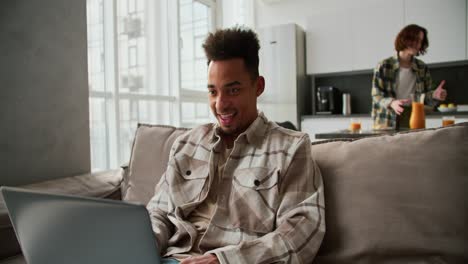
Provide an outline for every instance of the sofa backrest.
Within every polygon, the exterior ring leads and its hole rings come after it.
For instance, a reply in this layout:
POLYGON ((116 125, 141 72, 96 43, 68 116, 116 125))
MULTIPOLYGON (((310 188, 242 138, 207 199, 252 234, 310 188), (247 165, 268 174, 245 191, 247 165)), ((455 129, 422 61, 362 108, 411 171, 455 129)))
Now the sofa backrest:
POLYGON ((468 263, 468 123, 463 123, 458 125, 442 128, 361 139, 349 142, 340 141, 312 144, 312 153, 323 175, 326 212, 326 232, 323 243, 314 263, 468 263))
MULTIPOLYGON (((468 123, 462 123, 448 127, 366 138, 352 141, 335 141, 317 142, 312 144, 312 154, 321 170, 325 188, 326 222, 327 230, 320 250, 314 263, 416 263, 424 262, 437 263, 444 262, 453 263, 468 262, 468 148, 468 123)), ((170 148, 176 137, 188 130, 179 128, 140 124, 137 130, 127 173, 124 177, 123 192, 123 199, 146 204, 153 195, 155 186, 166 169, 170 148)))

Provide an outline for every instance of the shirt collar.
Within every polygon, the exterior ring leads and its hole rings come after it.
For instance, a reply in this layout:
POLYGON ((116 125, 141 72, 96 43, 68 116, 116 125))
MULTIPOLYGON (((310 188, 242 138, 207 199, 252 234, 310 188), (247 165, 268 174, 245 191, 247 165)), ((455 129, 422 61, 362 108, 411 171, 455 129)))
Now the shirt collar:
MULTIPOLYGON (((248 144, 258 145, 262 142, 268 127, 268 120, 262 111, 259 111, 256 119, 252 122, 248 128, 237 137, 236 141, 245 138, 248 144)), ((220 137, 220 127, 217 122, 214 126, 214 131, 211 137, 211 140, 214 144, 220 137)))
POLYGON ((400 65, 399 61, 399 57, 398 52, 393 56, 394 61, 393 68, 395 70, 399 69, 400 65))
MULTIPOLYGON (((395 64, 394 62, 393 68, 394 70, 398 70, 400 66, 399 60, 399 56, 398 51, 393 57, 395 60, 395 64)), ((413 55, 411 65, 411 69, 413 69, 413 71, 417 71, 418 70, 418 66, 416 62, 416 57, 414 56, 413 55)))

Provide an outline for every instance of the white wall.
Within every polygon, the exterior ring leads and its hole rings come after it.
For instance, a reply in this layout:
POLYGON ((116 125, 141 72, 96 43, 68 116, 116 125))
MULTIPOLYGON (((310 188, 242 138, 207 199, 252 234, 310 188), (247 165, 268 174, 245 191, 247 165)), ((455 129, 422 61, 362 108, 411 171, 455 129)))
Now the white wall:
POLYGON ((466 18, 467 0, 405 0, 405 24, 411 24, 415 23, 423 26, 428 29, 429 44, 428 53, 422 58, 426 63, 446 61, 454 61, 466 59, 466 48, 467 45, 465 36, 467 27, 466 22, 466 18), (465 58, 461 58, 463 55, 465 58))
POLYGON ((90 166, 88 92, 86 27, 86 0, 60 0, 33 1, 25 0, 2 0, 0 4, 0 125, 0 165, 2 169, 0 176, 0 185, 20 185, 89 172, 90 166))
POLYGON ((288 23, 295 23, 299 25, 307 32, 307 73, 312 74, 372 69, 379 60, 394 54, 393 40, 403 26, 410 23, 420 24, 428 29, 429 33, 430 45, 428 54, 421 58, 428 63, 464 60, 468 59, 468 33, 467 18, 468 0, 395 0, 391 1, 385 0, 280 0, 275 3, 268 3, 264 0, 255 0, 255 27, 259 28, 288 23))
POLYGON ((243 1, 237 0, 222 0, 221 5, 217 1, 218 8, 221 7, 221 13, 219 14, 220 18, 217 22, 220 27, 231 27, 237 25, 244 25, 253 28, 255 23, 254 18, 254 4, 255 4, 254 0, 247 0, 243 1), (246 6, 242 6, 243 3, 246 6))
POLYGON ((283 0, 276 2, 278 3, 267 4, 262 0, 253 0, 255 3, 255 24, 257 28, 289 23, 295 23, 299 25, 305 30, 307 26, 307 18, 314 13, 319 13, 324 10, 341 9, 345 10, 351 7, 352 0, 283 0))
POLYGON ((466 53, 465 55, 468 60, 468 0, 466 2, 466 11, 465 9, 466 15, 466 19, 465 24, 467 25, 466 28, 466 53))
MULTIPOLYGON (((367 0, 280 0, 275 3, 267 4, 262 0, 251 0, 255 2, 254 8, 255 20, 255 24, 256 28, 289 23, 295 23, 299 25, 305 30, 307 27, 307 18, 315 14, 328 13, 335 11, 349 12, 354 10, 365 9, 361 6, 374 2, 367 0)), ((466 13, 468 17, 468 5, 467 3, 466 13)), ((448 1, 440 0, 445 3, 450 3, 450 0, 448 1)), ((380 13, 385 15, 385 12, 380 13)))

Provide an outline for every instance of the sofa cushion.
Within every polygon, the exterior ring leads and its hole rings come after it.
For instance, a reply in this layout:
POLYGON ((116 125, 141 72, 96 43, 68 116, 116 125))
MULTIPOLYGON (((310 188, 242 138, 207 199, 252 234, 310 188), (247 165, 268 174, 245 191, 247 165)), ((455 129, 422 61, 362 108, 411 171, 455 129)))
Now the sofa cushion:
POLYGON ((313 144, 312 153, 322 173, 325 190, 326 216, 327 229, 323 243, 314 263, 468 263, 468 123, 463 123, 458 125, 442 128, 361 139, 349 142, 338 141, 313 144))
POLYGON ((122 187, 123 200, 145 204, 149 201, 154 194, 155 186, 166 169, 169 157, 171 147, 176 138, 190 129, 182 128, 177 128, 169 126, 155 125, 139 124, 136 133, 132 149, 130 160, 128 167, 128 173, 124 174, 124 179, 122 187))

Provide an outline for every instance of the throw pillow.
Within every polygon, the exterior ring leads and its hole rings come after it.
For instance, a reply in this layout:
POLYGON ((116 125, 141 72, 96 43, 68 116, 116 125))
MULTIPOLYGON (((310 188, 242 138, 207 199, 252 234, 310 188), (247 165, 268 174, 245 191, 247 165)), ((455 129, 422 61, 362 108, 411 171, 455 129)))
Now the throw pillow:
POLYGON ((139 124, 136 133, 132 148, 130 160, 128 168, 128 173, 124 173, 124 181, 122 187, 122 200, 140 203, 146 205, 154 194, 155 187, 163 173, 165 172, 167 166, 170 150, 175 139, 189 129, 183 128, 177 128, 169 126, 155 125, 139 124))

